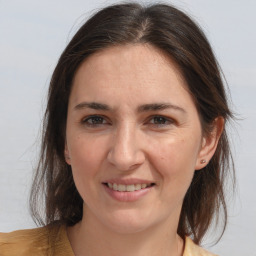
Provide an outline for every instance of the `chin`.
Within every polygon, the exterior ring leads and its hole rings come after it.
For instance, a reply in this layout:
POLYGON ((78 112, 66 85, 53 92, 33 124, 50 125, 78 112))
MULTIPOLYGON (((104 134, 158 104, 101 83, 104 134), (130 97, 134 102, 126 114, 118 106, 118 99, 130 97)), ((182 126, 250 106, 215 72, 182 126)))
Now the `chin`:
POLYGON ((141 232, 148 229, 154 225, 155 221, 150 218, 149 218, 144 214, 138 214, 125 210, 127 211, 120 211, 117 213, 113 214, 109 216, 109 220, 104 220, 105 227, 106 226, 113 231, 113 232, 121 234, 129 234, 141 232))
POLYGON ((112 230, 112 232, 114 232, 120 234, 132 234, 142 232, 145 230, 147 230, 149 227, 149 225, 146 225, 143 223, 125 222, 127 223, 122 222, 118 222, 117 224, 116 222, 114 223, 108 224, 108 228, 112 230))

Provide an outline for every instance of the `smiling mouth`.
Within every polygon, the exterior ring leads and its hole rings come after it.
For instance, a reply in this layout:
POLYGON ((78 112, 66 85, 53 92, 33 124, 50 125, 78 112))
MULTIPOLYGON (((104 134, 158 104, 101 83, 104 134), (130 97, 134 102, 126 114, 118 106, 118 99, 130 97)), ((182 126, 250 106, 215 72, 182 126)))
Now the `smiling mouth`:
POLYGON ((102 183, 106 186, 111 189, 115 191, 126 192, 132 192, 140 190, 147 188, 152 187, 156 184, 155 183, 151 183, 147 184, 146 183, 140 184, 132 184, 126 185, 122 184, 110 183, 102 183))

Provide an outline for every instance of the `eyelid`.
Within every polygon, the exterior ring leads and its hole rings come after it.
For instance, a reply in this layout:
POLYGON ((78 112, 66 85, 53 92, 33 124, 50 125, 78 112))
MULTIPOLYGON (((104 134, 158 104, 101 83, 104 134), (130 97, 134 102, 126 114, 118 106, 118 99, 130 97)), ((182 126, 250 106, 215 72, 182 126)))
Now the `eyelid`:
MULTIPOLYGON (((151 116, 147 118, 147 120, 145 124, 148 125, 148 124, 152 126, 161 128, 175 124, 177 124, 177 123, 173 118, 167 117, 163 115, 151 115, 151 116), (159 123, 150 122, 155 118, 160 118, 164 119, 165 123, 159 123)), ((85 125, 89 127, 96 127, 106 125, 112 124, 111 123, 106 116, 102 115, 100 115, 94 114, 96 115, 91 115, 84 117, 81 121, 82 125, 85 125), (94 118, 102 118, 102 123, 90 123, 87 121, 94 118)))
POLYGON ((176 122, 173 118, 167 117, 163 115, 155 115, 151 116, 148 120, 150 121, 154 119, 155 118, 163 118, 167 123, 168 121, 167 125, 165 122, 165 124, 161 124, 160 122, 160 124, 156 124, 152 123, 152 125, 164 127, 165 126, 176 124, 176 122))
POLYGON ((81 123, 84 125, 85 124, 89 126, 98 126, 102 125, 109 124, 109 123, 106 117, 102 115, 91 115, 87 116, 83 118, 82 117, 81 123), (87 121, 93 118, 101 118, 103 119, 103 123, 98 124, 88 123, 87 121))

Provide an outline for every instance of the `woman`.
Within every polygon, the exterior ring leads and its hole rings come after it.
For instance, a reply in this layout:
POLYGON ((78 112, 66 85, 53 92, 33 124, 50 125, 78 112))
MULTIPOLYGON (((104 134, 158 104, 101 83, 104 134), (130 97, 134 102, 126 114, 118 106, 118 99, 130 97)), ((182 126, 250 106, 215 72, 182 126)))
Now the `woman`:
POLYGON ((186 256, 213 255, 198 246, 215 217, 218 221, 220 210, 224 212, 223 232, 227 221, 227 210, 223 191, 224 179, 229 169, 230 151, 225 126, 232 114, 228 106, 219 68, 207 39, 197 25, 186 15, 172 6, 158 4, 146 7, 136 4, 121 4, 108 7, 98 12, 80 28, 62 54, 56 67, 50 84, 48 102, 45 117, 41 156, 31 194, 31 208, 34 219, 45 227, 31 230, 24 230, 0 235, 0 255, 161 255, 186 256), (44 201, 46 207, 40 213, 40 195, 44 201))

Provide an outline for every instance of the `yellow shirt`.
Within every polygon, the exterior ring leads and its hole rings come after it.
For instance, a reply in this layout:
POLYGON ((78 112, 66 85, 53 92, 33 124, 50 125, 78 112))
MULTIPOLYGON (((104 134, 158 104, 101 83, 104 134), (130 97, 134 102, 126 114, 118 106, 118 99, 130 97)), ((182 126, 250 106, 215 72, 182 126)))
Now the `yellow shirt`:
MULTIPOLYGON (((69 241, 67 235, 65 226, 61 226, 55 234, 53 238, 49 235, 49 231, 46 227, 24 230, 20 230, 8 233, 0 233, 0 256, 44 256, 48 255, 61 256, 75 256, 73 252, 69 241), (54 239, 54 247, 50 246, 49 240, 54 239)), ((193 243, 191 239, 187 237, 185 243, 185 247, 183 256, 216 256, 202 248, 193 243)))

